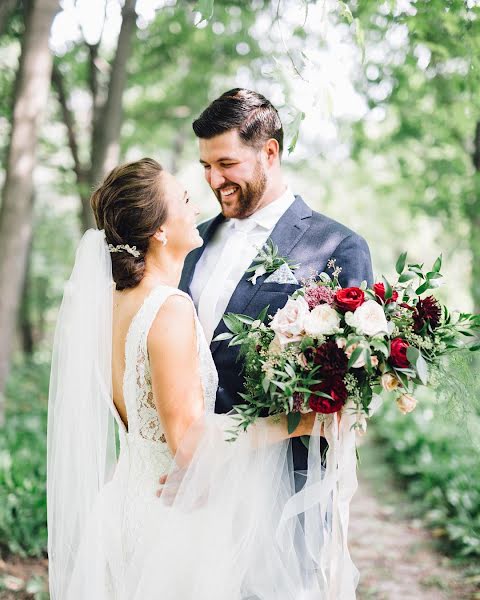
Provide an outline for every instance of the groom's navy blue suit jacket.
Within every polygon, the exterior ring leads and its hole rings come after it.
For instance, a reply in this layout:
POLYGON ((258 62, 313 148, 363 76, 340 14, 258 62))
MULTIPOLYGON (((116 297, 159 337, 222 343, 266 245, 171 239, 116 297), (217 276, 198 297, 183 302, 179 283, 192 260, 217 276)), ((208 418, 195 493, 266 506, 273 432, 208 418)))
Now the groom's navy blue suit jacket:
MULTIPOLYGON (((278 247, 280 256, 287 258, 301 266, 293 272, 298 282, 316 272, 326 271, 326 262, 331 258, 336 258, 336 265, 343 269, 339 277, 342 287, 358 285, 365 279, 370 286, 373 282, 372 266, 368 246, 364 239, 343 225, 311 209, 299 195, 279 220, 270 237, 278 247)), ((255 318, 266 305, 270 305, 269 314, 273 315, 286 304, 288 298, 299 285, 293 284, 263 283, 269 274, 259 277, 255 286, 247 280, 251 274, 246 273, 237 286, 225 311, 244 314, 255 318)), ((228 347, 228 340, 211 343, 211 350, 219 375, 219 384, 216 400, 215 413, 227 413, 236 404, 244 402, 238 394, 243 391, 242 362, 237 360, 238 347, 228 347)), ((187 256, 179 288, 188 293, 197 262, 217 227, 226 219, 220 214, 214 218, 200 225, 199 230, 204 242, 204 246, 193 251, 187 256)), ((302 470, 307 468, 307 451, 298 437, 292 440, 294 469, 302 470)), ((216 328, 213 338, 228 330, 222 320, 216 328)))

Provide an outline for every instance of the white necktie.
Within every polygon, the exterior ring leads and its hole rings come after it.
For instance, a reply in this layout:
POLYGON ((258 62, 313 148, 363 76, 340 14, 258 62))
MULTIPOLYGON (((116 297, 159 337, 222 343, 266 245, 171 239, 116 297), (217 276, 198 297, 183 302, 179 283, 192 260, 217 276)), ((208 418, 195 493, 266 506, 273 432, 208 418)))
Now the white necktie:
POLYGON ((257 225, 255 221, 251 219, 231 219, 228 225, 230 229, 229 235, 224 245, 217 262, 200 296, 198 304, 198 316, 204 330, 207 341, 211 342, 214 332, 224 311, 226 306, 219 307, 222 313, 220 315, 217 307, 220 296, 230 297, 234 290, 235 282, 230 282, 228 278, 231 270, 234 259, 245 246, 247 242, 248 235, 257 225), (226 286, 233 288, 227 290, 226 286))

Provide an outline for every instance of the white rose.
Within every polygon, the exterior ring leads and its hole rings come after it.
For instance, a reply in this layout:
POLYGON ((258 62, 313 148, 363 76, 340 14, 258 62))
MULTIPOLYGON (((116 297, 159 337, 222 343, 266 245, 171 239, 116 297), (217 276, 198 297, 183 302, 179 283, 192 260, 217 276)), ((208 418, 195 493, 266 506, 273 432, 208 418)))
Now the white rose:
POLYGON ((400 411, 405 414, 412 412, 416 407, 417 401, 414 397, 408 394, 403 394, 397 398, 397 405, 400 411))
POLYGON ((397 377, 393 374, 389 372, 382 374, 381 381, 381 385, 385 391, 390 392, 399 387, 401 384, 397 377))
POLYGON ((337 312, 329 304, 320 304, 313 309, 305 318, 304 325, 306 334, 315 338, 325 335, 329 335, 339 332, 340 318, 337 312))
POLYGON ((347 313, 345 316, 347 323, 355 328, 357 332, 366 335, 373 336, 382 333, 388 333, 388 323, 382 306, 373 300, 368 300, 358 307, 354 313, 347 313))
POLYGON ((270 324, 271 329, 275 332, 279 343, 283 346, 289 343, 301 341, 304 330, 304 321, 309 312, 308 304, 303 297, 299 297, 294 300, 290 298, 284 308, 278 310, 270 324))

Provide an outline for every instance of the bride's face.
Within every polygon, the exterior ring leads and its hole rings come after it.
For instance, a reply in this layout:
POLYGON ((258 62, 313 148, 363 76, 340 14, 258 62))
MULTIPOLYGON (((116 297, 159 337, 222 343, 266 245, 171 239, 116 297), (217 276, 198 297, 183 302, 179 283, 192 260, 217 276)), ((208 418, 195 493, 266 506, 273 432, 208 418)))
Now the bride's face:
POLYGON ((200 213, 197 207, 190 199, 188 193, 182 185, 169 173, 164 171, 161 175, 165 201, 167 205, 167 219, 162 228, 167 239, 167 248, 172 251, 178 254, 187 254, 192 250, 202 245, 203 241, 199 234, 196 224, 197 217, 200 213))

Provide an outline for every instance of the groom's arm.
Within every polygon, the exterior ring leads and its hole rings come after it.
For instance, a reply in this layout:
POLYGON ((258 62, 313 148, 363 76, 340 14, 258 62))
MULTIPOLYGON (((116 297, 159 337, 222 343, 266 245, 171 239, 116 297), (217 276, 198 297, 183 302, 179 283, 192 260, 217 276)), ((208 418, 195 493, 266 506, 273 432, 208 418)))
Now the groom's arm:
POLYGON ((373 272, 370 252, 367 242, 360 236, 354 233, 350 233, 338 246, 331 257, 336 259, 336 266, 341 267, 342 270, 339 276, 339 281, 342 287, 358 286, 362 281, 366 280, 369 287, 373 285, 373 272))

